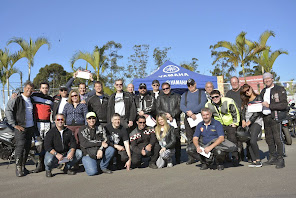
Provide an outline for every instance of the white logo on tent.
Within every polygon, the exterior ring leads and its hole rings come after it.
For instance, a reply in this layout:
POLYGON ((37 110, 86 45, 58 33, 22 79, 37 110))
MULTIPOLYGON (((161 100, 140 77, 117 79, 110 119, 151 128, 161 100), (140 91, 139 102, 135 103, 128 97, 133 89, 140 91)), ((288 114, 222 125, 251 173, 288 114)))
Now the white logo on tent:
POLYGON ((175 73, 179 71, 180 70, 179 67, 178 67, 174 65, 170 65, 166 66, 163 70, 163 72, 168 73, 175 73))

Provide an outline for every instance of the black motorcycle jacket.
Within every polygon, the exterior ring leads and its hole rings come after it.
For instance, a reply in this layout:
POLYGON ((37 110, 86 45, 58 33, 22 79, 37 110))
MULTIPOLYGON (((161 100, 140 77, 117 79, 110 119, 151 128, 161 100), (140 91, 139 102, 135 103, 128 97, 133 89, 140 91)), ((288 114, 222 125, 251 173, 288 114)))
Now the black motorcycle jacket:
MULTIPOLYGON (((275 85, 274 86, 270 91, 270 101, 269 108, 271 111, 271 115, 274 120, 280 121, 286 118, 287 114, 288 105, 287 98, 287 94, 285 88, 281 86, 275 85)), ((260 95, 263 99, 266 89, 267 88, 265 88, 261 91, 260 95)))
POLYGON ((173 92, 169 92, 171 93, 167 95, 160 95, 156 101, 156 109, 157 115, 163 113, 168 113, 174 118, 178 121, 180 118, 181 111, 180 106, 181 96, 178 94, 173 92))
POLYGON ((134 98, 137 111, 138 114, 141 110, 142 111, 146 114, 150 114, 148 115, 154 114, 155 110, 155 98, 149 94, 146 93, 143 97, 143 99, 141 95, 135 95, 134 98))

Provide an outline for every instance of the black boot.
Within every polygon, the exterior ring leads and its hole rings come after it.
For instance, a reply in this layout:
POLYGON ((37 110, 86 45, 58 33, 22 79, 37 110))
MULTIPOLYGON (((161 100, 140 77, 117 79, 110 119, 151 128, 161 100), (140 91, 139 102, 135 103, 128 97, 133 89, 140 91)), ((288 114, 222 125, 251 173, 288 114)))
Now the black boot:
POLYGON ((24 176, 22 169, 22 157, 19 158, 18 156, 16 159, 16 175, 17 177, 21 177, 24 176))
POLYGON ((27 162, 27 157, 24 157, 22 161, 22 171, 24 176, 30 173, 30 171, 29 171, 25 168, 26 160, 27 162))
POLYGON ((263 166, 272 165, 276 165, 278 161, 277 159, 278 158, 274 156, 270 156, 269 160, 263 163, 263 166))
POLYGON ((277 161, 276 168, 277 169, 284 168, 285 167, 285 163, 283 157, 279 157, 277 161))
POLYGON ((188 155, 188 162, 187 160, 186 165, 189 165, 195 163, 196 161, 192 156, 188 155))
POLYGON ((45 170, 44 161, 44 157, 43 156, 39 156, 39 160, 37 161, 37 165, 34 171, 32 172, 37 173, 44 171, 45 170))

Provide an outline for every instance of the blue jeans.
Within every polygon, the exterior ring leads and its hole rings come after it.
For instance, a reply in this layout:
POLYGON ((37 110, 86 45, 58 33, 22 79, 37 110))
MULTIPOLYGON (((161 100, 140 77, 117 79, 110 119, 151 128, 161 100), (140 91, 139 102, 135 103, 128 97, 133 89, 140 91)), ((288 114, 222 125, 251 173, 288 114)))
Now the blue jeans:
MULTIPOLYGON (((45 170, 52 170, 52 168, 58 164, 58 160, 55 156, 48 152, 46 152, 44 160, 45 168, 45 170)), ((69 169, 77 162, 82 158, 82 151, 78 149, 75 150, 75 155, 74 155, 72 160, 66 163, 66 167, 69 169)), ((64 157, 68 156, 66 155, 72 150, 67 151, 69 152, 63 154, 64 157)))
MULTIPOLYGON (((82 161, 83 164, 87 175, 92 176, 97 174, 98 172, 98 168, 97 166, 98 160, 92 158, 87 155, 88 156, 83 156, 82 161)), ((109 146, 104 152, 103 156, 100 163, 100 169, 103 170, 107 169, 108 166, 110 161, 114 154, 115 150, 113 147, 109 146)))

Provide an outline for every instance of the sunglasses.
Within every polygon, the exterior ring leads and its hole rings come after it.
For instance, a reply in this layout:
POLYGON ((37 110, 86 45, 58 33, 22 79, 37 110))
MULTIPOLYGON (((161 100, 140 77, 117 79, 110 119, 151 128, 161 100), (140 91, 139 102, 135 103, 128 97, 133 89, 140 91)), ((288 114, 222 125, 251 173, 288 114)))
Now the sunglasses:
POLYGON ((64 119, 62 118, 60 119, 56 119, 56 121, 64 121, 64 119))
POLYGON ((211 98, 213 99, 221 97, 219 96, 212 96, 211 98))
POLYGON ((78 97, 78 95, 71 95, 71 97, 78 97))
POLYGON ((68 91, 65 89, 59 91, 63 92, 68 91))
POLYGON ((137 122, 140 124, 145 124, 147 122, 137 122))
POLYGON ((170 88, 168 86, 167 88, 163 88, 162 90, 169 90, 170 88))
POLYGON ((155 86, 159 87, 159 85, 158 84, 155 84, 151 86, 155 86))
POLYGON ((244 91, 244 93, 249 92, 250 88, 248 88, 248 89, 244 91))
POLYGON ((122 86, 124 84, 114 84, 117 86, 122 86))
POLYGON ((95 119, 97 118, 95 117, 91 117, 87 118, 88 120, 95 119))
POLYGON ((141 87, 138 89, 147 89, 145 87, 141 87))

